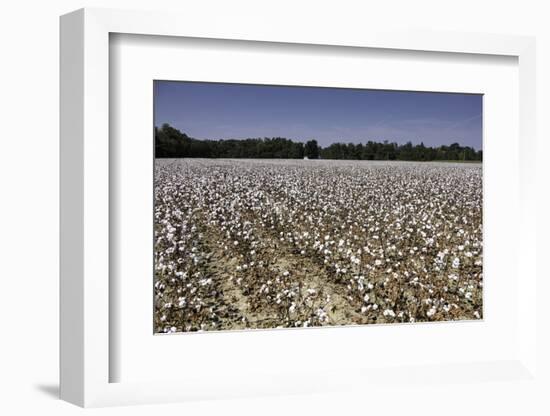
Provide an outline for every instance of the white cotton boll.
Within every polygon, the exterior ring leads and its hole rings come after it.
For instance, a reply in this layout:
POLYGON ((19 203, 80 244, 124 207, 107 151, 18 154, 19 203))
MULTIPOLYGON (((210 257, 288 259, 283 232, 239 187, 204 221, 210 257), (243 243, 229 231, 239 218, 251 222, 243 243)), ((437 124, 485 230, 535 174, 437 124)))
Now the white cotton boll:
POLYGON ((364 294, 366 295, 363 297, 364 302, 368 302, 370 300, 370 296, 368 294, 364 294))
POLYGON ((460 259, 457 257, 455 257, 452 263, 452 267, 455 268, 459 268, 460 264, 460 259))
POLYGON ((386 316, 394 317, 396 316, 395 312, 391 309, 386 309, 383 311, 383 315, 386 316))

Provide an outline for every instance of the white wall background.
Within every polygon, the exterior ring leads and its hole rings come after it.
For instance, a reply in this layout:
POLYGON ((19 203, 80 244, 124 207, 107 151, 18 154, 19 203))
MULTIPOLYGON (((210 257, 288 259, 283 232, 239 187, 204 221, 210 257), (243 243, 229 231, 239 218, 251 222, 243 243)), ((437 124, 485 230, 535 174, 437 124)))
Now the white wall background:
MULTIPOLYGON (((77 414, 83 410, 57 400, 58 366, 58 63, 58 16, 81 7, 103 7, 176 10, 189 13, 189 19, 202 19, 206 25, 213 14, 237 21, 246 18, 280 22, 281 30, 287 25, 303 25, 305 31, 309 22, 326 25, 328 31, 351 25, 359 27, 375 25, 428 28, 447 30, 536 35, 538 43, 538 114, 540 183, 539 265, 543 267, 549 246, 545 236, 550 235, 548 213, 549 168, 541 165, 550 159, 550 38, 549 11, 544 9, 547 2, 534 0, 388 1, 266 1, 106 0, 70 1, 6 0, 0 7, 0 142, 0 181, 1 185, 0 224, 0 318, 2 334, 0 344, 0 413, 6 415, 29 414, 77 414)), ((550 410, 547 402, 543 409, 534 398, 542 393, 502 383, 500 401, 488 401, 486 391, 458 384, 455 399, 441 395, 437 385, 430 391, 413 390, 405 397, 394 397, 390 389, 383 397, 369 397, 368 391, 360 397, 345 394, 208 402, 93 410, 97 414, 114 415, 171 412, 191 414, 354 414, 377 413, 392 414, 398 405, 426 414, 542 414, 550 410)), ((548 358, 541 353, 539 359, 548 374, 548 358)), ((547 307, 541 304, 539 318, 548 317, 547 307)), ((547 330, 540 334, 550 352, 547 330)), ((546 281, 539 291, 549 293, 546 281)))

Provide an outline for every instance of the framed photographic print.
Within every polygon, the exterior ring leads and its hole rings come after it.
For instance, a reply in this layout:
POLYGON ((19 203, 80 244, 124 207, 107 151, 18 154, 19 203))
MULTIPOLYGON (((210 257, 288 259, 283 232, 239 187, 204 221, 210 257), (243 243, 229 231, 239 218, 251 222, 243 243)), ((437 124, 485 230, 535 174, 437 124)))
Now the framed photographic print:
MULTIPOLYGON (((230 23, 208 27, 171 14, 84 9, 61 18, 61 397, 81 407, 337 391, 407 391, 412 383, 454 379, 474 388, 484 383, 536 383, 536 348, 534 242, 533 192, 534 156, 528 149, 534 141, 534 41, 530 38, 473 34, 389 33, 372 30, 360 34, 328 33, 321 28, 279 30, 274 26, 250 26, 244 35, 233 31, 230 23)), ((453 393, 443 389, 440 400, 453 393)))
POLYGON ((478 94, 446 93, 192 82, 155 80, 154 85, 155 128, 154 217, 155 333, 245 329, 302 328, 317 326, 482 319, 483 280, 482 203, 482 96, 478 94))

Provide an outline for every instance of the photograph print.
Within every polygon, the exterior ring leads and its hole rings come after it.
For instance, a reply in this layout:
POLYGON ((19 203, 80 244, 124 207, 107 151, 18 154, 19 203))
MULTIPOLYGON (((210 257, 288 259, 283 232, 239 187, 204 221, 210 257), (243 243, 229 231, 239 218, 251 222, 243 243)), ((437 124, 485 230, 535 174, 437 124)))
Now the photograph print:
POLYGON ((472 320, 483 319, 483 240, 482 131, 483 95, 477 94, 171 81, 154 80, 154 289, 154 333, 242 330, 472 320))

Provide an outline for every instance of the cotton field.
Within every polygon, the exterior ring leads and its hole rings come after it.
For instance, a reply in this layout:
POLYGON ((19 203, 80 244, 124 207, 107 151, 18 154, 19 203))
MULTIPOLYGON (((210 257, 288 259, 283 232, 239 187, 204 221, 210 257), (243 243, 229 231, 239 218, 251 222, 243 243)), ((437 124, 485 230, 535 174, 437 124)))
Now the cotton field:
POLYGON ((155 331, 161 333, 215 330, 303 327, 481 319, 483 278, 482 205, 482 164, 454 163, 295 160, 157 159, 155 163, 155 284, 155 331))

